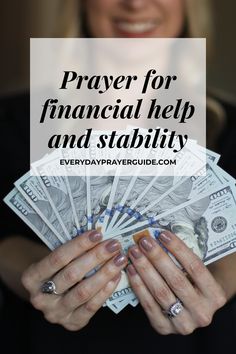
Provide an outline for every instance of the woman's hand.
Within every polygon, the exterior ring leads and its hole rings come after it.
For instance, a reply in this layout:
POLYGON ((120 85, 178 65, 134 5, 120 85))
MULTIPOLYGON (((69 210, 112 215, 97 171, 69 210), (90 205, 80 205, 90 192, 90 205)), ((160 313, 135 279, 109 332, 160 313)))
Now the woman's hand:
POLYGON ((39 262, 32 265, 24 272, 22 279, 23 284, 30 294, 30 300, 34 307, 42 311, 45 317, 49 322, 60 324, 69 330, 78 330, 84 327, 114 291, 118 284, 122 270, 127 264, 127 258, 120 252, 121 248, 120 244, 116 240, 99 243, 103 237, 96 231, 89 231, 60 247, 39 262), (56 286, 56 292, 62 295, 48 294, 42 293, 41 288, 42 284, 48 280, 53 280, 56 286), (87 278, 84 278, 87 273, 102 264, 100 269, 93 275, 87 278))
POLYGON ((175 264, 172 260, 154 239, 147 237, 141 238, 138 245, 131 247, 129 251, 129 256, 132 262, 128 267, 128 272, 130 283, 150 321, 155 330, 161 334, 166 334, 177 333, 185 335, 192 333, 198 327, 203 327, 209 325, 216 310, 223 306, 226 301, 224 291, 198 257, 176 236, 170 232, 166 231, 160 235, 160 241, 176 258, 183 267, 188 276, 180 269, 175 264), (169 318, 166 313, 170 308, 178 299, 183 303, 183 310, 175 317, 169 318))

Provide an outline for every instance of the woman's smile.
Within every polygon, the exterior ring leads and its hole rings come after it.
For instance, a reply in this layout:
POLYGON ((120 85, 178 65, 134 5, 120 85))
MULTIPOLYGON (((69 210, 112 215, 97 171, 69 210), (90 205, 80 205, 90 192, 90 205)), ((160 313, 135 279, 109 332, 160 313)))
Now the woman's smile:
POLYGON ((125 19, 117 19, 113 21, 114 30, 117 32, 117 36, 122 37, 132 38, 141 37, 151 37, 155 32, 160 25, 161 24, 161 20, 157 19, 153 19, 149 18, 151 19, 136 19, 138 20, 131 19, 133 20, 125 19))
POLYGON ((83 5, 84 12, 86 19, 87 27, 91 36, 101 38, 111 38, 115 37, 122 38, 139 38, 148 37, 152 38, 159 37, 179 37, 182 31, 185 21, 185 4, 183 0, 123 0, 125 1, 117 0, 87 0, 83 5))

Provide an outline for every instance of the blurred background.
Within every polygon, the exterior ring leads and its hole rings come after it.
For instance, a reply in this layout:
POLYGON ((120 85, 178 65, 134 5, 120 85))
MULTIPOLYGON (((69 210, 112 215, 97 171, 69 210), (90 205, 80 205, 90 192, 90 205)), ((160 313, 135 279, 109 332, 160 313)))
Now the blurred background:
MULTIPOLYGON (((19 1, 15 0, 1 1, 0 14, 1 19, 0 24, 1 29, 0 40, 1 49, 0 86, 0 96, 18 92, 29 88, 29 42, 30 37, 55 37, 76 36, 76 0, 23 0, 19 1), (69 28, 65 18, 71 17, 71 23, 69 28)), ((236 0, 212 0, 214 16, 215 30, 215 51, 208 68, 208 86, 225 95, 234 100, 236 96, 236 72, 234 67, 236 62, 236 47, 233 43, 236 32, 235 20, 236 6, 236 0)))

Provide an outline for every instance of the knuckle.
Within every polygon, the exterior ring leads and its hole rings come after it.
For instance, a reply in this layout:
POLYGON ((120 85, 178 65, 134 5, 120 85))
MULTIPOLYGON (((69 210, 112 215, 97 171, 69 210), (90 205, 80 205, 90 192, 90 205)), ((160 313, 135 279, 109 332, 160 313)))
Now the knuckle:
POLYGON ((103 273, 106 278, 109 279, 110 279, 115 276, 115 272, 114 268, 111 264, 107 264, 103 269, 103 273))
POLYGON ((35 272, 35 264, 32 264, 29 268, 24 271, 21 277, 21 281, 26 290, 30 290, 32 287, 32 279, 35 272))
POLYGON ((43 308, 43 300, 41 294, 36 294, 38 295, 32 296, 30 298, 30 302, 33 306, 34 308, 38 310, 42 310, 43 308))
POLYGON ((67 330, 73 332, 74 330, 74 332, 79 330, 81 328, 77 325, 68 323, 69 324, 62 324, 63 328, 67 330))
POLYGON ((29 273, 30 272, 26 271, 22 274, 21 279, 21 281, 24 287, 28 290, 31 288, 31 276, 30 278, 29 273))
POLYGON ((82 284, 78 285, 75 289, 75 295, 77 300, 81 303, 85 303, 90 297, 90 293, 88 289, 84 284, 82 284))
POLYGON ((66 323, 61 325, 67 330, 73 332, 78 331, 85 327, 88 323, 88 321, 83 321, 83 323, 66 323))
POLYGON ((113 293, 116 287, 116 283, 115 283, 112 281, 108 281, 108 282, 105 286, 104 288, 103 286, 102 293, 103 297, 107 298, 108 297, 112 294, 110 293, 113 293))
POLYGON ((96 303, 92 301, 88 301, 84 306, 86 311, 90 314, 95 314, 95 313, 97 310, 98 309, 96 303))
POLYGON ((153 328, 160 334, 164 336, 171 334, 173 332, 168 328, 158 326, 152 325, 153 328))
POLYGON ((96 260, 96 263, 99 264, 103 262, 105 258, 106 253, 105 253, 103 248, 99 247, 97 247, 94 251, 94 256, 96 260))
POLYGON ((166 324, 157 323, 156 319, 152 320, 154 319, 150 319, 149 318, 150 324, 154 330, 160 334, 166 336, 164 335, 168 335, 174 333, 172 328, 170 326, 166 324))
POLYGON ((65 269, 62 274, 63 280, 64 280, 66 284, 71 284, 72 282, 72 284, 76 283, 78 279, 78 275, 77 272, 74 267, 69 267, 65 269))
POLYGON ((89 241, 88 237, 85 237, 85 235, 80 235, 80 237, 76 237, 73 241, 74 241, 74 247, 76 247, 76 251, 81 252, 81 250, 86 250, 88 247, 88 239, 89 241))
POLYGON ((202 261, 201 260, 201 259, 196 257, 189 265, 189 267, 190 273, 194 274, 198 274, 198 276, 199 276, 204 273, 206 272, 206 268, 202 261))
POLYGON ((184 335, 189 335, 193 333, 193 332, 196 328, 196 326, 192 323, 188 321, 182 321, 184 322, 180 322, 182 323, 178 325, 178 331, 180 334, 186 336, 184 335))
POLYGON ((141 258, 136 260, 136 264, 138 268, 138 270, 139 272, 144 274, 145 273, 147 272, 150 266, 150 265, 146 258, 144 257, 141 258))
POLYGON ((47 312, 49 313, 44 313, 44 318, 49 322, 53 324, 57 324, 55 323, 59 324, 59 322, 55 313, 51 312, 47 312))
POLYGON ((227 300, 225 291, 222 289, 220 289, 220 290, 217 295, 216 295, 214 300, 216 308, 217 309, 221 308, 222 307, 226 304, 227 300))
MULTIPOLYGON (((153 313, 153 303, 152 303, 149 301, 145 299, 143 299, 142 304, 143 308, 144 308, 146 313, 148 314, 146 315, 152 315, 153 313)), ((150 321, 152 326, 153 326, 153 329, 155 324, 154 323, 150 321)))
POLYGON ((170 290, 167 286, 163 285, 159 287, 154 287, 153 291, 153 295, 156 300, 162 302, 162 303, 166 303, 168 299, 171 299, 171 294, 170 290))
POLYGON ((199 327, 206 327, 211 324, 212 319, 212 315, 210 313, 206 312, 202 312, 198 314, 197 322, 199 327))
POLYGON ((170 281, 172 289, 175 291, 178 291, 184 289, 186 282, 186 278, 182 275, 184 274, 174 273, 173 274, 171 278, 171 281, 170 281))
POLYGON ((156 260, 163 257, 163 254, 165 257, 165 254, 161 247, 157 244, 156 244, 152 251, 151 253, 150 251, 150 258, 151 258, 155 260, 156 260))
POLYGON ((53 269, 55 268, 59 268, 63 267, 66 262, 66 259, 65 252, 63 252, 61 248, 58 248, 49 255, 49 261, 50 265, 53 269))
POLYGON ((143 283, 136 278, 132 278, 134 279, 131 278, 131 282, 133 288, 134 288, 136 293, 139 293, 143 288, 143 283))
POLYGON ((186 245, 178 238, 176 239, 175 240, 174 248, 175 254, 176 254, 180 255, 184 253, 185 253, 186 249, 186 245))

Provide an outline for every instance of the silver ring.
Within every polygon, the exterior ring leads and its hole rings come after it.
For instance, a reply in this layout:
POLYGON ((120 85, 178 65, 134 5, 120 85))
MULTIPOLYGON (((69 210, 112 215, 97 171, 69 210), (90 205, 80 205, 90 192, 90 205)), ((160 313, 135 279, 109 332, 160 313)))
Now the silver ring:
POLYGON ((178 298, 177 301, 173 304, 171 305, 167 311, 164 311, 170 319, 171 319, 179 315, 183 310, 184 309, 183 304, 178 298))
POLYGON ((44 282, 41 287, 41 292, 45 294, 49 294, 62 295, 58 293, 57 293, 56 289, 56 285, 55 284, 52 280, 47 280, 49 281, 44 282))

